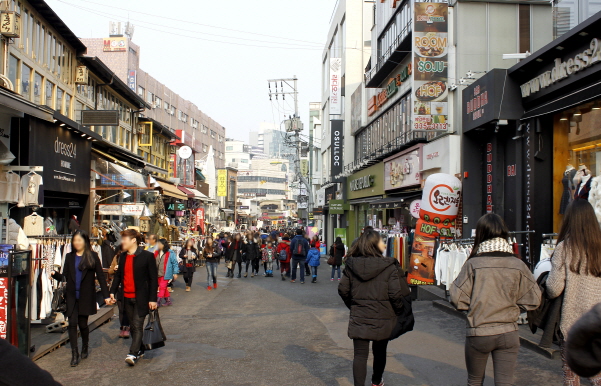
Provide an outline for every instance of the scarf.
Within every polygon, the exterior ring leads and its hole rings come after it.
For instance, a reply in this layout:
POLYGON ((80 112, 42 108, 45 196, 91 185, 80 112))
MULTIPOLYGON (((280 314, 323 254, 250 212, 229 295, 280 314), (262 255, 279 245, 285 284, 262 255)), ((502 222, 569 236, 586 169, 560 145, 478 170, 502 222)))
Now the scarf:
POLYGON ((490 239, 485 241, 480 244, 478 250, 477 254, 487 253, 494 252, 500 252, 509 253, 513 254, 513 249, 509 243, 505 239, 501 238, 490 239))

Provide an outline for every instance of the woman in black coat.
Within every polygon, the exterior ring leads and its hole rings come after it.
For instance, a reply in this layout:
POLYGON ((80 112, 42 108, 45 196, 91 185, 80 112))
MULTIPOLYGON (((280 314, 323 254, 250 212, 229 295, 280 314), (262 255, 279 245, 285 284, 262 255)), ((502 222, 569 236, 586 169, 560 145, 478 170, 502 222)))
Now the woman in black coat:
POLYGON ((79 362, 79 354, 77 340, 77 327, 79 327, 82 339, 81 359, 86 359, 88 355, 89 334, 88 319, 89 315, 94 315, 97 311, 96 292, 95 281, 98 280, 106 305, 111 304, 106 280, 98 254, 92 251, 89 237, 86 232, 77 229, 72 238, 72 251, 66 255, 64 266, 61 273, 52 270, 52 277, 58 281, 66 280, 66 294, 67 310, 64 316, 68 318, 69 324, 68 329, 72 352, 71 366, 76 367, 79 362))
POLYGON ((340 268, 342 264, 343 258, 346 252, 346 250, 341 238, 342 237, 337 237, 334 244, 330 247, 330 256, 334 256, 335 263, 332 267, 331 276, 331 281, 334 281, 336 270, 338 273, 338 280, 341 281, 341 270, 340 268))
POLYGON ((183 264, 185 269, 183 273, 184 280, 186 284, 186 292, 190 292, 194 273, 195 273, 195 264, 198 257, 198 253, 194 245, 194 239, 188 239, 185 243, 178 256, 183 260, 183 264))
POLYGON ((386 363, 386 351, 389 340, 395 338, 394 331, 397 324, 397 315, 400 315, 403 307, 403 296, 398 269, 398 261, 394 258, 382 256, 386 246, 377 232, 371 230, 364 233, 349 251, 343 278, 339 285, 338 291, 345 304, 350 310, 348 333, 349 338, 353 339, 354 349, 353 374, 355 386, 364 386, 367 373, 367 362, 369 351, 369 342, 373 342, 372 349, 374 357, 372 385, 380 385, 384 383, 382 378, 386 363))
POLYGON ((255 263, 256 265, 256 271, 258 275, 258 262, 261 255, 260 247, 258 243, 258 240, 254 238, 251 233, 248 237, 247 242, 244 246, 244 250, 243 251, 245 255, 246 265, 244 278, 248 276, 248 269, 251 264, 251 279, 255 274, 255 263))

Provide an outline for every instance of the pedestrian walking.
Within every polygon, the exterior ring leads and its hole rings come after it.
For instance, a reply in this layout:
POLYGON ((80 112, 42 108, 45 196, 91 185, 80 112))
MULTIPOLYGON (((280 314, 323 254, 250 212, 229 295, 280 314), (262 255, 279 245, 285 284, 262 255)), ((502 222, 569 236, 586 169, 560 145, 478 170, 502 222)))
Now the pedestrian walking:
POLYGON ((183 275, 186 286, 186 292, 190 292, 193 280, 193 277, 196 270, 195 263, 198 257, 198 253, 194 245, 194 240, 188 239, 185 243, 179 254, 179 258, 182 258, 183 275))
MULTIPOLYGON (((558 238, 558 243, 551 259, 552 267, 546 285, 547 292, 553 299, 564 293, 560 321, 560 343, 563 368, 563 385, 570 386, 580 386, 580 377, 574 373, 568 364, 566 344, 568 333, 574 323, 601 301, 601 229, 595 215, 595 211, 589 202, 585 200, 576 200, 569 205, 565 213, 558 238)), ((601 374, 590 378, 591 385, 601 386, 601 374)))
POLYGON ((305 265, 308 251, 309 251, 310 247, 309 243, 305 237, 304 237, 302 229, 296 229, 296 235, 291 241, 290 247, 292 255, 292 274, 291 281, 293 284, 296 280, 296 276, 297 266, 300 266, 300 279, 301 284, 304 284, 305 265))
POLYGON ((334 244, 330 248, 329 254, 332 259, 334 264, 331 265, 332 269, 331 274, 331 281, 334 281, 336 272, 338 273, 338 281, 342 280, 341 279, 341 267, 343 259, 346 253, 346 248, 342 241, 341 237, 336 237, 334 244))
POLYGON ((159 248, 157 244, 158 240, 158 239, 157 235, 153 234, 150 234, 147 239, 148 241, 148 243, 145 249, 150 252, 153 253, 160 249, 159 248))
POLYGON ((367 364, 370 342, 372 342, 373 366, 372 385, 384 386, 383 375, 386 364, 386 352, 389 341, 397 337, 393 335, 397 322, 397 315, 401 313, 403 303, 398 261, 391 257, 383 257, 386 246, 379 233, 372 230, 366 232, 350 250, 343 276, 338 288, 338 293, 350 311, 348 335, 353 341, 354 351, 353 370, 354 386, 364 386, 367 375, 367 364))
POLYGON ((177 280, 178 274, 179 274, 178 261, 174 251, 170 250, 170 245, 166 239, 160 239, 157 244, 157 249, 154 254, 156 260, 158 275, 158 293, 157 306, 161 308, 161 302, 165 300, 165 306, 171 306, 172 302, 170 297, 170 293, 167 289, 168 283, 172 280, 177 280))
POLYGON ((261 253, 260 248, 258 242, 258 236, 251 234, 247 235, 247 242, 244 246, 244 252, 245 260, 246 264, 244 277, 246 278, 248 275, 248 269, 250 264, 251 270, 251 278, 258 274, 259 266, 259 261, 261 257, 261 253))
POLYGON ((123 284, 125 311, 130 322, 132 340, 129 352, 125 360, 128 365, 134 366, 144 354, 144 348, 142 344, 144 320, 149 311, 157 308, 158 276, 156 261, 153 254, 140 247, 141 239, 140 233, 134 229, 127 229, 121 232, 121 242, 123 250, 119 258, 119 269, 113 281, 110 292, 110 296, 113 303, 115 302, 115 295, 119 286, 123 284))
POLYGON ((228 270, 226 276, 226 277, 231 278, 235 277, 234 276, 233 272, 234 260, 234 255, 235 251, 232 247, 234 240, 231 236, 229 236, 224 244, 225 250, 225 263, 228 270))
MULTIPOLYGON (((125 339, 130 339, 130 324, 124 309, 123 286, 121 285, 117 290, 116 299, 119 315, 120 328, 120 332, 119 337, 125 339)), ((109 269, 109 274, 113 279, 119 268, 119 257, 122 251, 123 250, 118 250, 115 254, 111 265, 109 269)))
POLYGON ((112 245, 111 241, 109 239, 109 233, 104 227, 101 231, 102 235, 101 256, 102 254, 102 267, 107 268, 111 266, 113 257, 115 256, 115 250, 112 245))
POLYGON ((282 237, 282 241, 278 245, 276 249, 277 258, 280 262, 281 278, 284 282, 288 277, 289 279, 291 274, 290 269, 291 254, 290 247, 290 237, 287 233, 282 237))
POLYGON ((82 340, 81 359, 86 359, 89 354, 89 334, 88 317, 97 313, 96 290, 96 280, 99 283, 102 295, 107 305, 112 304, 101 262, 97 253, 92 251, 89 236, 85 231, 75 229, 71 242, 71 252, 66 255, 62 273, 53 270, 50 275, 57 281, 66 281, 66 294, 67 310, 64 316, 68 318, 68 333, 72 351, 71 368, 79 365, 80 357, 78 347, 78 326, 82 340))
POLYGON ((231 276, 233 279, 236 266, 238 267, 238 271, 237 278, 241 278, 242 264, 243 257, 242 253, 244 245, 241 236, 238 232, 233 238, 233 240, 230 244, 228 249, 231 249, 232 269, 232 274, 231 276))
POLYGON ((307 255, 307 263, 309 266, 311 270, 312 276, 312 283, 316 283, 317 279, 317 274, 318 268, 320 264, 320 258, 321 258, 319 249, 315 246, 317 244, 313 244, 307 255))
POLYGON ((276 255, 276 251, 271 241, 268 241, 265 249, 263 249, 262 254, 262 259, 264 263, 266 266, 266 277, 273 277, 273 260, 275 259, 276 255))
POLYGON ((205 244, 202 253, 203 257, 206 261, 207 279, 207 290, 218 289, 217 278, 217 269, 222 252, 215 242, 214 243, 213 238, 209 237, 205 240, 205 244))
POLYGON ((524 262, 513 254, 513 248, 507 241, 509 232, 502 218, 498 214, 488 213, 477 221, 475 241, 473 250, 450 289, 452 303, 461 311, 467 311, 468 326, 465 347, 465 355, 469 386, 481 386, 484 380, 487 361, 490 353, 493 359, 495 385, 512 385, 520 345, 517 321, 522 310, 534 310, 540 305, 541 291, 532 274, 524 262))

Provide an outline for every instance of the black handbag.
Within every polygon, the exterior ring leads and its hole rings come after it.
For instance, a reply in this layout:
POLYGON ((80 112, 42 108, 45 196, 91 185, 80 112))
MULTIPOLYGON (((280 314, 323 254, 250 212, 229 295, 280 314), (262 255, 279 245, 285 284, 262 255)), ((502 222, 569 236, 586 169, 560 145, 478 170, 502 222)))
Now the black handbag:
POLYGON ((402 291, 402 299, 403 307, 401 311, 397 316, 396 324, 391 335, 390 340, 396 339, 402 335, 413 330, 415 322, 414 316, 412 310, 412 300, 411 291, 407 283, 406 277, 400 266, 399 269, 400 286, 402 291))
POLYGON ((142 342, 145 349, 147 350, 151 350, 159 348, 165 346, 166 337, 161 326, 159 317, 158 310, 151 310, 149 313, 148 322, 145 327, 143 333, 143 338, 142 342))
POLYGON ((66 283, 63 277, 63 279, 57 288, 54 292, 51 305, 53 311, 63 313, 67 312, 66 291, 66 283))

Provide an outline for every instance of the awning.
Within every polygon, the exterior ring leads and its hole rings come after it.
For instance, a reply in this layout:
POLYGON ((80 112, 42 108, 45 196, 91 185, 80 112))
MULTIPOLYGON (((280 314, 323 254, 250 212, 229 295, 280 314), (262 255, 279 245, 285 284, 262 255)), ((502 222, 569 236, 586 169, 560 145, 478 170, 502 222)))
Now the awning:
POLYGON ((176 187, 181 191, 189 197, 187 198, 194 198, 194 195, 189 189, 179 185, 176 187))
POLYGON ((414 190, 397 195, 399 196, 390 197, 375 201, 370 204, 370 208, 381 209, 393 209, 398 208, 409 203, 413 199, 421 197, 422 193, 422 190, 416 191, 414 190))
POLYGON ((200 200, 207 201, 208 199, 208 197, 199 191, 195 189, 189 188, 188 190, 193 193, 194 193, 195 198, 200 200))
POLYGON ((230 209, 228 209, 220 208, 221 211, 227 214, 234 213, 234 211, 230 209))
POLYGON ((198 177, 199 177, 201 181, 205 181, 206 179, 204 175, 202 173, 200 169, 196 169, 196 173, 198 177))
POLYGON ((169 183, 158 180, 157 182, 158 182, 160 186, 163 191, 163 195, 172 197, 183 200, 187 200, 188 198, 185 194, 174 185, 169 183))
POLYGON ((168 174, 168 170, 161 168, 158 167, 149 163, 146 163, 144 167, 144 170, 161 174, 168 174))
POLYGON ((46 121, 52 122, 53 121, 51 109, 37 105, 23 98, 19 95, 3 88, 0 88, 0 104, 13 110, 19 113, 24 113, 46 121))
POLYGON ((93 148, 93 151, 100 154, 107 159, 103 159, 96 156, 92 158, 95 160, 95 167, 91 169, 96 175, 96 189, 153 189, 148 187, 146 177, 136 171, 120 161, 93 148), (108 160, 114 161, 110 163, 108 160))
POLYGON ((539 116, 560 112, 575 106, 577 106, 589 101, 597 99, 601 96, 601 82, 597 82, 557 98, 544 104, 538 106, 525 112, 521 120, 525 120, 539 116))

